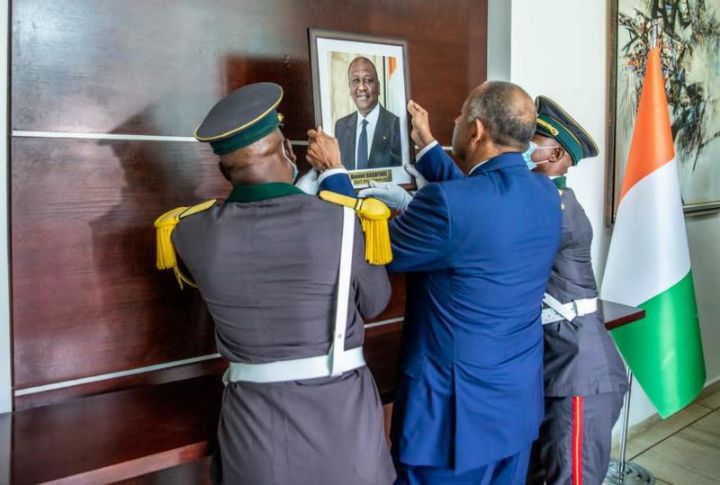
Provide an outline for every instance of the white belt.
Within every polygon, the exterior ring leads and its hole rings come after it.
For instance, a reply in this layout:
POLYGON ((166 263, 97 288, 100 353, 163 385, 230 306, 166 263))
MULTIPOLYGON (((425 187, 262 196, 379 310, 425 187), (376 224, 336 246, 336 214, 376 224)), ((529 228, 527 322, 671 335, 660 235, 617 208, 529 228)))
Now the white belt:
POLYGON ((344 347, 346 333, 355 225, 355 211, 349 208, 343 208, 343 225, 338 276, 338 287, 336 297, 335 323, 333 329, 333 341, 328 354, 306 358, 255 364, 232 362, 222 378, 224 383, 240 381, 264 383, 301 380, 333 376, 364 366, 365 362, 361 347, 345 351, 344 347))
MULTIPOLYGON (((302 380, 330 376, 330 355, 321 355, 321 356, 266 363, 252 364, 232 362, 223 376, 224 383, 241 381, 245 382, 266 383, 302 380)), ((337 369, 340 374, 366 365, 362 346, 343 352, 342 363, 337 369)))
POLYGON ((597 298, 580 299, 571 301, 565 304, 563 304, 546 292, 544 295, 543 302, 548 308, 543 309, 541 315, 543 325, 563 320, 572 321, 577 317, 587 315, 597 311, 597 298))

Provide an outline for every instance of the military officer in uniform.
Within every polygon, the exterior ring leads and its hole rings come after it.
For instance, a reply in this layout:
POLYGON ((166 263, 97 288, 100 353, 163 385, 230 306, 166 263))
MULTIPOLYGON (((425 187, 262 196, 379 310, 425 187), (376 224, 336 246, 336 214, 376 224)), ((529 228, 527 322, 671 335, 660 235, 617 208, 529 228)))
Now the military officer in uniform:
POLYGON ((598 148, 588 133, 554 101, 540 95, 536 100, 538 116, 534 143, 537 147, 530 157, 535 171, 551 177, 559 192, 562 205, 562 238, 559 251, 555 258, 544 301, 542 316, 544 335, 544 350, 545 415, 538 440, 534 445, 528 483, 600 485, 604 480, 610 459, 611 431, 620 411, 628 383, 624 365, 598 311, 596 282, 591 262, 592 227, 573 190, 567 187, 565 173, 583 159, 597 156, 598 148))
MULTIPOLYGON (((531 98, 519 86, 503 82, 485 82, 470 93, 454 123, 453 151, 460 161, 458 166, 431 137, 423 138, 417 168, 432 182, 419 189, 414 199, 397 185, 385 188, 412 200, 393 207, 403 212, 389 223, 394 260, 387 269, 407 273, 407 298, 400 377, 395 399, 391 434, 399 484, 517 484, 525 481, 530 450, 543 417, 541 301, 560 240, 561 214, 557 190, 546 177, 528 172, 521 153, 527 148, 535 129, 536 112, 531 98)), ((307 159, 322 173, 321 187, 351 194, 352 187, 341 166, 337 141, 321 133, 312 133, 307 159)))
POLYGON ((197 284, 215 323, 217 350, 229 362, 218 430, 223 484, 284 485, 391 484, 395 475, 383 431, 383 415, 377 388, 363 358, 364 320, 380 313, 389 301, 390 287, 385 268, 366 263, 364 235, 354 212, 306 194, 292 185, 297 172, 293 150, 280 130, 277 109, 283 90, 274 83, 257 83, 236 90, 215 105, 195 133, 198 140, 209 143, 220 159, 219 168, 234 188, 223 202, 209 201, 196 207, 175 209, 157 219, 159 268, 173 268, 180 282, 197 284))

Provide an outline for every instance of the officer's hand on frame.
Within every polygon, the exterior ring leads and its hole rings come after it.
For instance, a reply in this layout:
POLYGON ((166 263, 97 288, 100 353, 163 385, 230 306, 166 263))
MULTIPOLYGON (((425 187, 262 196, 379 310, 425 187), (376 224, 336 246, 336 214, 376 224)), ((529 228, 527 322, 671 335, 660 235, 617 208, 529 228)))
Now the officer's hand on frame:
POLYGON ((414 101, 410 100, 407 106, 408 113, 410 114, 412 126, 411 137, 413 141, 420 150, 432 142, 434 138, 430 130, 428 112, 424 108, 414 101))
POLYGON ((307 152, 307 160, 317 171, 321 173, 327 169, 338 168, 342 167, 339 145, 335 138, 323 132, 322 127, 319 127, 317 131, 312 129, 307 132, 309 144, 307 152))
POLYGON ((358 197, 363 198, 370 197, 375 198, 383 202, 390 208, 401 212, 405 211, 412 200, 412 196, 400 186, 393 183, 370 181, 370 188, 363 189, 358 192, 358 197))

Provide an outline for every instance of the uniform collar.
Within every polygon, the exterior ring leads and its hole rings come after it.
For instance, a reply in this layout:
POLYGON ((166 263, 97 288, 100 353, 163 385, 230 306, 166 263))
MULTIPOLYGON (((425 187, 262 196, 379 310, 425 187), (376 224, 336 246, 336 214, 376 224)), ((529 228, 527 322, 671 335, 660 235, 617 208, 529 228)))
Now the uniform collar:
POLYGON ((558 189, 563 190, 567 188, 566 181, 566 177, 564 176, 560 176, 552 179, 552 181, 556 186, 558 189))
POLYGON ((469 175, 470 176, 476 176, 490 171, 503 169, 516 166, 525 166, 525 162, 520 152, 506 152, 474 166, 469 175))
POLYGON ((291 195, 305 194, 304 192, 293 185, 281 182, 272 182, 263 184, 247 185, 239 185, 235 186, 227 198, 225 202, 238 202, 242 203, 260 201, 291 195))

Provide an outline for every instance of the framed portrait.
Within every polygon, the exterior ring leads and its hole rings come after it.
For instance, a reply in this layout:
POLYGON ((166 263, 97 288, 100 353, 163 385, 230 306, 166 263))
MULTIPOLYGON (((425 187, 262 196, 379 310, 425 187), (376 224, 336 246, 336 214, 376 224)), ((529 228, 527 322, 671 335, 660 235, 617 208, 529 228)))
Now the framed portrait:
POLYGON ((411 161, 408 117, 406 107, 410 95, 407 53, 407 44, 403 40, 315 29, 309 29, 309 46, 311 62, 315 124, 338 139, 343 164, 350 172, 350 177, 355 188, 366 187, 370 180, 408 184, 412 179, 403 168, 403 163, 411 161))
POLYGON ((655 36, 660 47, 674 143, 685 213, 720 209, 720 62, 717 57, 720 46, 720 0, 611 0, 610 77, 609 157, 606 217, 608 224, 614 221, 633 130, 649 49, 655 36))

